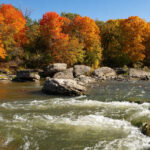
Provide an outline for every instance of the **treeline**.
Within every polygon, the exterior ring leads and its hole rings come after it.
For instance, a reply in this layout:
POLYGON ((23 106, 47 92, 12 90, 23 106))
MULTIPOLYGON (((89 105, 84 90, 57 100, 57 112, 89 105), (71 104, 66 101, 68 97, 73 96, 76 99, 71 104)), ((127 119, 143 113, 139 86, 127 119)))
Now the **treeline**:
POLYGON ((11 5, 6 4, 2 4, 0 7, 0 60, 1 68, 3 64, 11 65, 15 65, 26 68, 40 68, 44 67, 50 63, 61 62, 66 63, 70 66, 77 64, 84 64, 92 66, 93 68, 97 68, 100 65, 104 65, 112 67, 123 67, 124 65, 131 66, 135 64, 141 64, 149 66, 150 64, 150 23, 149 23, 137 16, 132 16, 127 19, 108 20, 107 22, 97 20, 95 21, 88 17, 83 17, 77 14, 69 13, 61 13, 61 15, 54 12, 48 12, 44 14, 42 18, 38 21, 34 21, 28 16, 23 15, 22 11, 16 8, 11 5))

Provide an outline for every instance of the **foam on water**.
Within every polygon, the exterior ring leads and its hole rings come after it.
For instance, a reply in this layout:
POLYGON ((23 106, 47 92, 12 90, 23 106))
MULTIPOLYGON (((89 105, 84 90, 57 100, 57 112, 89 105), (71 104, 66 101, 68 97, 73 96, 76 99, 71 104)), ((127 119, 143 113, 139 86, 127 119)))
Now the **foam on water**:
MULTIPOLYGON (((150 147, 149 142, 150 142, 150 138, 143 135, 139 128, 133 126, 130 121, 141 118, 146 117, 147 120, 150 120, 150 103, 136 104, 138 103, 122 102, 117 101, 109 102, 104 102, 93 100, 89 100, 85 97, 78 97, 74 98, 59 98, 44 100, 22 101, 10 102, 4 103, 0 103, 0 128, 3 124, 3 129, 8 134, 10 130, 24 132, 24 136, 23 143, 20 147, 20 149, 29 150, 34 147, 34 149, 39 150, 40 148, 40 144, 35 142, 37 137, 32 137, 30 133, 37 129, 40 137, 46 138, 45 131, 66 131, 66 133, 72 133, 66 136, 71 139, 77 136, 80 141, 80 138, 86 138, 86 136, 92 136, 89 138, 96 138, 98 141, 90 147, 86 147, 85 150, 96 150, 100 149, 105 150, 114 150, 118 149, 123 150, 142 150, 150 147), (51 110, 55 110, 55 114, 52 114, 51 110), (119 116, 118 119, 116 118, 117 114, 119 116), (87 111, 86 114, 82 112, 87 111), (57 112, 61 112, 58 115, 57 112), (103 140, 106 138, 108 140, 103 140), (78 135, 80 132, 80 136, 78 135)), ((6 143, 8 144, 16 138, 12 135, 6 136, 6 143)))
MULTIPOLYGON (((21 122, 24 124, 28 124, 27 129, 30 125, 31 130, 38 127, 38 128, 43 129, 50 129, 52 128, 56 130, 62 130, 64 129, 72 132, 71 136, 74 135, 74 132, 80 132, 81 135, 85 136, 85 132, 88 136, 88 131, 95 132, 100 139, 101 137, 102 139, 101 134, 105 133, 106 137, 116 136, 117 139, 105 141, 100 141, 92 147, 88 147, 84 149, 86 150, 90 150, 88 149, 95 150, 99 149, 108 150, 114 150, 119 149, 124 150, 139 150, 143 148, 150 148, 149 141, 150 143, 150 138, 147 137, 142 134, 139 129, 131 125, 131 123, 127 121, 123 120, 112 119, 110 118, 98 115, 77 116, 79 117, 77 118, 68 118, 60 116, 42 115, 33 115, 31 121, 31 114, 29 115, 22 115, 24 116, 19 115, 15 115, 13 119, 13 122, 21 122), (119 137, 117 137, 118 132, 119 133, 119 137), (25 121, 28 120, 28 122, 25 121)), ((30 144, 28 137, 25 137, 25 144, 22 146, 24 150, 30 150, 30 144)))

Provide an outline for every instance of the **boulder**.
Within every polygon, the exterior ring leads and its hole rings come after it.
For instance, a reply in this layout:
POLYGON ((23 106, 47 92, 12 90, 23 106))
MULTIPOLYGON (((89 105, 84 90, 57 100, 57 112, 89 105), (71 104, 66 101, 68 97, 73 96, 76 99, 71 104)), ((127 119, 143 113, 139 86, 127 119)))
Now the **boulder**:
POLYGON ((135 69, 131 68, 129 71, 129 76, 132 78, 138 78, 142 80, 149 80, 150 78, 150 72, 145 71, 137 69, 135 69))
POLYGON ((89 77, 90 76, 80 75, 77 79, 76 77, 76 81, 79 83, 81 83, 85 85, 86 83, 86 85, 96 82, 95 78, 89 77))
POLYGON ((53 77, 55 73, 60 72, 61 72, 67 69, 67 64, 63 63, 57 63, 53 64, 50 64, 49 67, 48 65, 44 71, 45 76, 48 76, 53 77))
POLYGON ((53 77, 53 78, 62 79, 73 79, 74 78, 73 73, 73 68, 68 68, 70 69, 67 69, 64 71, 56 73, 53 77))
POLYGON ((106 67, 103 67, 99 68, 95 70, 94 69, 93 76, 94 76, 101 79, 105 80, 106 79, 115 78, 116 77, 116 73, 112 68, 106 67))
POLYGON ((145 135, 150 136, 150 123, 144 123, 142 126, 142 133, 145 135))
POLYGON ((17 73, 16 78, 12 81, 33 81, 40 80, 40 75, 39 77, 38 72, 35 72, 31 70, 20 70, 22 71, 17 71, 17 73))
POLYGON ((85 75, 91 72, 92 68, 91 70, 91 67, 84 65, 75 65, 73 69, 73 73, 74 77, 77 77, 81 75, 85 75))
POLYGON ((62 95, 73 96, 77 96, 85 94, 86 90, 87 89, 83 86, 78 84, 77 81, 70 79, 60 79, 48 78, 46 81, 42 90, 43 92, 48 94, 55 95, 62 95))

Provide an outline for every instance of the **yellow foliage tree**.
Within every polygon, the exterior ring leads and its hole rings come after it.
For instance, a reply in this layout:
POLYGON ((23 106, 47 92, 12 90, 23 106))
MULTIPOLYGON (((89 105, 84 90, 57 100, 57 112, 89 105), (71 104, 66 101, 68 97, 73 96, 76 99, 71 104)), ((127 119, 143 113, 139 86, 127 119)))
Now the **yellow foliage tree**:
POLYGON ((73 19, 72 32, 73 36, 76 36, 79 40, 85 44, 84 49, 86 54, 85 61, 86 63, 91 65, 95 63, 97 64, 98 61, 101 61, 101 55, 102 51, 100 39, 100 31, 94 20, 90 19, 92 18, 86 17, 77 16, 73 19))

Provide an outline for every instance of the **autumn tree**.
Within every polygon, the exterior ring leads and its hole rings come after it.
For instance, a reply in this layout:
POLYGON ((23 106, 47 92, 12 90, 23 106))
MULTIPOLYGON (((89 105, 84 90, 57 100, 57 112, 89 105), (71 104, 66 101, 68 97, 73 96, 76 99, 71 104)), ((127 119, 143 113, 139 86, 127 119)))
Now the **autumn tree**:
POLYGON ((148 23, 150 22, 146 23, 146 26, 144 32, 144 39, 143 44, 145 47, 145 53, 144 64, 150 66, 150 23, 148 23))
POLYGON ((123 34, 123 43, 122 50, 129 56, 132 63, 137 63, 139 61, 143 61, 143 60, 145 57, 145 47, 143 43, 144 39, 144 31, 146 26, 146 22, 142 19, 137 16, 132 16, 127 19, 124 19, 121 23, 121 27, 123 34))
POLYGON ((69 13, 63 12, 62 11, 61 16, 69 19, 72 20, 77 16, 81 16, 79 14, 73 13, 69 13))
POLYGON ((22 32, 24 32, 24 28, 26 23, 26 21, 21 11, 9 4, 2 4, 0 7, 0 15, 3 20, 0 25, 0 30, 2 42, 3 47, 6 51, 8 55, 7 59, 8 58, 12 59, 12 57, 17 57, 17 54, 21 54, 22 52, 18 46, 22 43, 22 39, 21 39, 23 35, 26 35, 22 32), (19 35, 19 39, 18 37, 19 35))
POLYGON ((99 23, 99 25, 101 29, 101 34, 100 32, 101 37, 101 41, 103 50, 103 64, 108 66, 115 67, 119 66, 121 67, 125 65, 128 65, 130 62, 128 55, 123 51, 122 46, 123 34, 121 29, 120 24, 122 20, 118 19, 119 20, 109 20, 105 23, 99 23))
POLYGON ((63 32, 64 26, 69 20, 64 18, 64 17, 59 16, 57 13, 53 12, 49 12, 45 14, 44 13, 43 17, 40 22, 40 30, 44 40, 46 48, 46 50, 45 50, 52 62, 64 62, 70 65, 72 65, 77 62, 82 60, 83 54, 82 45, 83 44, 79 42, 78 39, 70 36, 66 33, 63 32))
MULTIPOLYGON (((0 32, 0 58, 4 59, 6 55, 6 50, 5 52, 4 46, 2 42, 2 36, 0 32)), ((0 16, 0 27, 1 29, 1 24, 3 24, 3 21, 4 19, 1 13, 0 16)))
POLYGON ((100 41, 100 37, 99 35, 100 31, 94 20, 90 19, 92 18, 86 17, 76 16, 74 20, 73 18, 72 31, 72 36, 74 36, 78 38, 80 42, 84 43, 85 59, 85 63, 91 65, 99 61, 101 61, 101 54, 102 50, 100 41))
POLYGON ((2 43, 0 39, 0 58, 3 59, 6 57, 6 52, 2 43))

